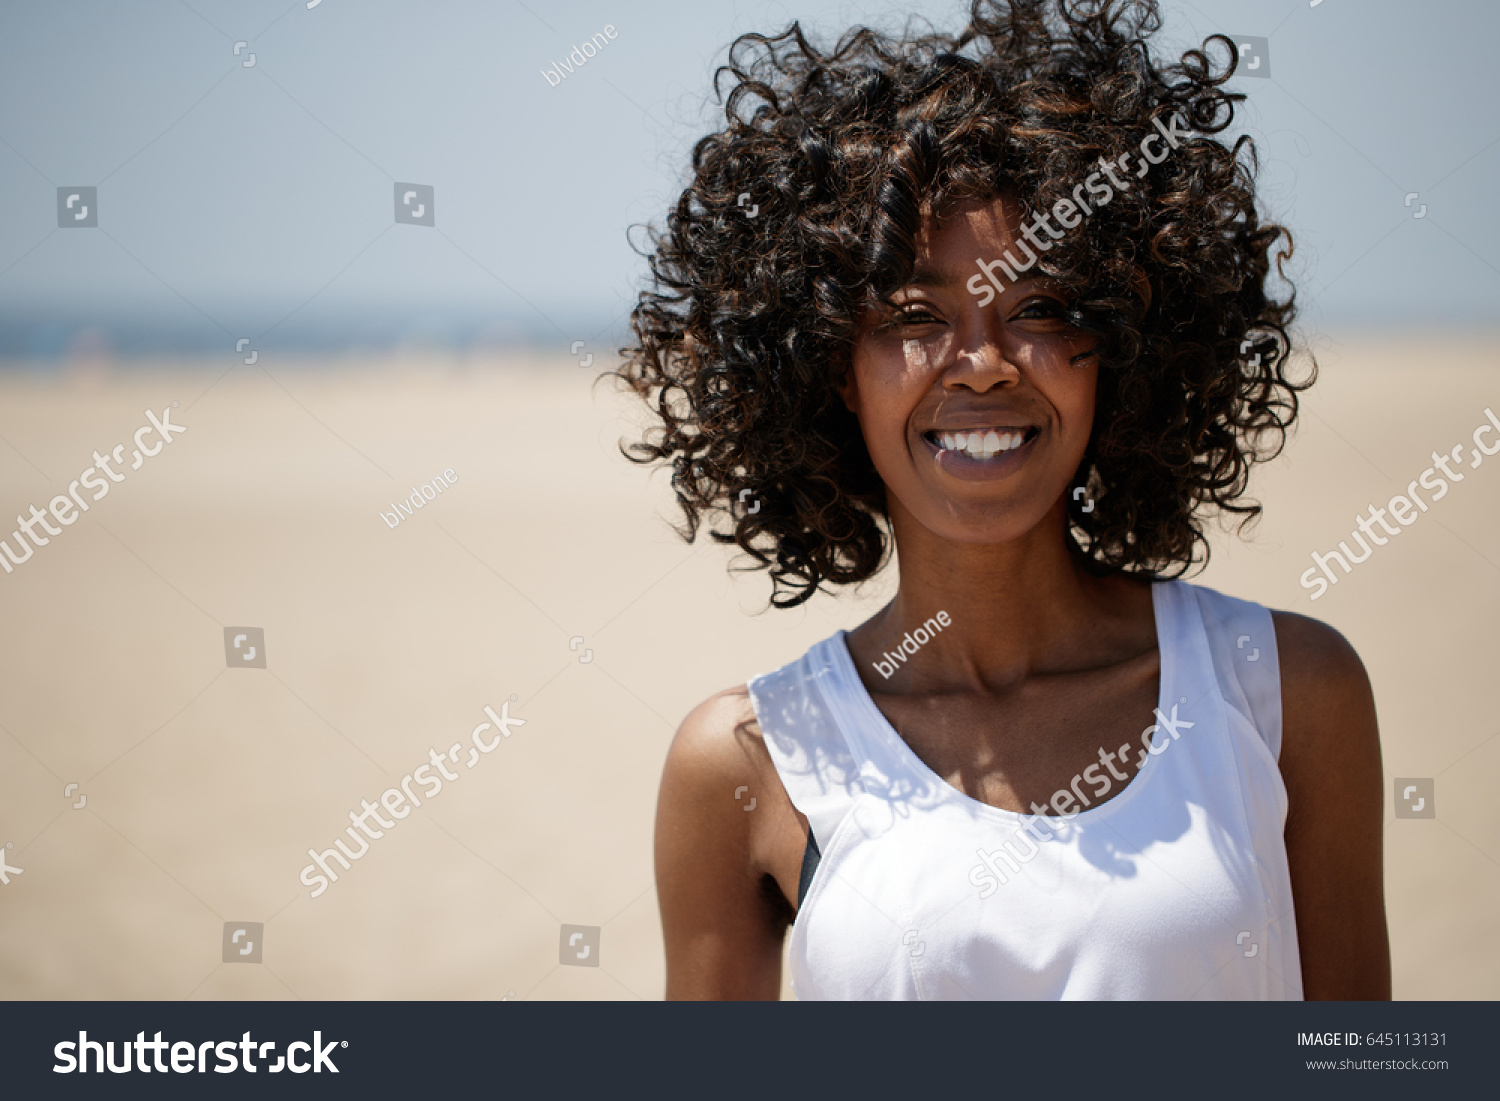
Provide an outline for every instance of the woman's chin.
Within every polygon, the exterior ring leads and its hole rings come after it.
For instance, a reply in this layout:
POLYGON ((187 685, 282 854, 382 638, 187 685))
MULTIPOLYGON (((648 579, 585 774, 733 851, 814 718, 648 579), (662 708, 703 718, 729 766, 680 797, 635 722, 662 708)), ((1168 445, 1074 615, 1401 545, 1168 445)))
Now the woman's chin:
POLYGON ((1045 520, 1049 510, 1032 506, 1024 507, 1007 503, 978 503, 971 501, 957 501, 950 498, 929 498, 913 517, 932 534, 943 541, 970 546, 1013 544, 1033 533, 1045 520))

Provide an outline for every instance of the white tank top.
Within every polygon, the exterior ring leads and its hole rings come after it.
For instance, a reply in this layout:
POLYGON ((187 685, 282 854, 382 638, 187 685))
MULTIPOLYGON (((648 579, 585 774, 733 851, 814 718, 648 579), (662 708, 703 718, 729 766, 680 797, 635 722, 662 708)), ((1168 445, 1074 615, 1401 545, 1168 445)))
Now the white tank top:
POLYGON ((1160 691, 1150 751, 1137 774, 1116 781, 1101 763, 1070 786, 1089 806, 1067 819, 1000 810, 966 796, 928 769, 886 720, 860 681, 841 630, 784 668, 749 681, 751 700, 775 767, 793 805, 807 817, 821 857, 793 925, 789 951, 792 986, 798 999, 1301 999, 1302 984, 1284 834, 1287 799, 1278 764, 1281 730, 1280 678, 1273 622, 1266 608, 1180 581, 1152 584, 1160 667, 1160 691))

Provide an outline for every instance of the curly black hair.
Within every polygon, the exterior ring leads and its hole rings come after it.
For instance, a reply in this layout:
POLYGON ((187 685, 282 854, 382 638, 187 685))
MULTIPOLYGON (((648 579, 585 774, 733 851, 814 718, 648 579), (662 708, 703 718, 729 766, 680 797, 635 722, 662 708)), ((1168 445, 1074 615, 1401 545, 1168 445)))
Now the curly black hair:
POLYGON ((1037 266, 1073 296, 1067 320, 1096 338, 1100 364, 1095 423, 1079 476, 1094 467, 1106 490, 1089 513, 1070 504, 1070 544, 1091 572, 1176 577, 1209 554, 1202 523, 1207 509, 1241 514, 1240 529, 1262 510, 1245 495, 1251 465, 1278 455, 1316 368, 1300 383, 1287 375, 1295 297, 1281 270, 1292 244, 1284 227, 1259 220, 1255 202, 1256 153, 1250 137, 1219 141, 1243 95, 1223 90, 1238 61, 1232 41, 1215 35, 1171 64, 1154 64, 1147 40, 1162 23, 1154 0, 974 0, 968 26, 955 37, 928 30, 895 37, 856 27, 825 53, 794 23, 779 35, 745 34, 735 41, 714 85, 730 77, 724 127, 693 147, 693 177, 648 250, 652 279, 630 316, 634 338, 615 377, 645 401, 658 423, 624 452, 636 462, 668 462, 690 542, 706 517, 727 516, 732 529, 708 531, 717 542, 736 544, 773 577, 772 605, 795 607, 823 586, 862 582, 880 569, 890 548, 885 489, 867 453, 858 423, 837 395, 861 317, 883 308, 912 274, 919 222, 966 202, 1006 196, 1030 213, 1049 210, 1090 174, 1175 115, 1181 147, 1057 242, 1037 266), (1279 298, 1266 286, 1276 243, 1276 269, 1286 293, 1279 298))

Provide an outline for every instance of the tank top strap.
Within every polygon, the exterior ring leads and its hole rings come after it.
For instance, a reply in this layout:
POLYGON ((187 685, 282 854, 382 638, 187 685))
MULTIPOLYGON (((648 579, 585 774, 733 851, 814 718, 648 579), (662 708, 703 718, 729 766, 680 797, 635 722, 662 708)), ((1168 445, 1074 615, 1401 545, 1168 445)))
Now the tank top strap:
POLYGON ((1181 590, 1196 602, 1206 634, 1207 648, 1219 690, 1226 704, 1241 714, 1259 733, 1273 759, 1278 760, 1282 737, 1282 715, 1279 661, 1274 625, 1270 610, 1259 604, 1235 598, 1206 587, 1182 585, 1181 590))
POLYGON ((749 695, 767 749, 792 805, 808 819, 813 840, 823 850, 862 792, 863 755, 854 753, 835 715, 840 693, 830 646, 845 646, 842 631, 812 647, 804 656, 773 672, 754 677, 748 683, 749 695))

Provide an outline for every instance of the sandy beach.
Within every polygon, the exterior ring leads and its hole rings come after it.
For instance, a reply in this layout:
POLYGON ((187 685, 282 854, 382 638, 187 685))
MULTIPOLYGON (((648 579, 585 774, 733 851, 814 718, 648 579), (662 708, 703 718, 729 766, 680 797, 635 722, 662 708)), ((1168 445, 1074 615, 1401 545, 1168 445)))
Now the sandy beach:
MULTIPOLYGON (((791 612, 767 611, 764 575, 730 573, 727 550, 678 540, 666 477, 624 462, 615 445, 641 413, 574 360, 435 356, 341 360, 159 366, 80 363, 49 372, 0 371, 0 516, 44 508, 103 453, 122 444, 121 480, 0 582, 0 840, 10 882, 0 886, 0 998, 660 999, 665 977, 650 848, 657 782, 666 747, 681 716, 711 692, 787 662, 841 626, 852 627, 889 599, 891 576, 791 612), (310 849, 329 849, 365 799, 394 823, 315 897, 303 874, 310 849), (392 810, 378 801, 437 755, 455 777, 392 810), (185 429, 130 469, 149 412, 185 429), (252 957, 224 963, 226 923, 260 924, 252 957), (564 966, 565 926, 585 927, 586 960, 564 966), (485 708, 525 721, 503 738, 485 708), (451 483, 427 500, 420 487, 451 470, 451 483)), ((1397 998, 1500 998, 1500 806, 1490 793, 1500 768, 1500 723, 1493 711, 1500 585, 1500 454, 1470 467, 1471 435, 1500 404, 1500 355, 1491 341, 1407 336, 1317 341, 1321 375, 1285 456, 1258 472, 1253 491, 1268 511, 1247 540, 1220 532, 1201 584, 1333 623, 1362 654, 1376 691, 1386 775, 1386 887, 1397 998), (1388 500, 1460 443, 1462 482, 1315 600, 1298 577, 1353 530, 1355 514, 1388 500), (1434 818, 1396 818, 1398 777, 1433 780, 1434 818)))

